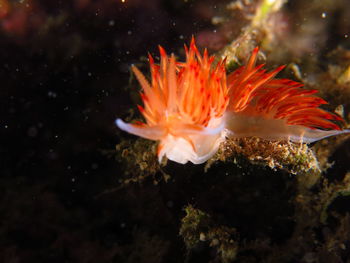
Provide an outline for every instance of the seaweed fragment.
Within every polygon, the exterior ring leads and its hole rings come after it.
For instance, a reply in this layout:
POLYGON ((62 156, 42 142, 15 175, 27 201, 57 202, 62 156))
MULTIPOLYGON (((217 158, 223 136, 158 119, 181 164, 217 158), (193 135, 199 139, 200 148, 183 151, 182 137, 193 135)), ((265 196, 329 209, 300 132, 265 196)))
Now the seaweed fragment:
POLYGON ((203 242, 207 244, 211 248, 216 249, 216 259, 224 263, 232 262, 236 257, 238 250, 238 236, 236 230, 232 228, 225 226, 215 224, 212 219, 210 215, 189 205, 184 208, 186 213, 185 217, 182 218, 182 222, 179 234, 183 237, 186 247, 189 251, 193 249, 203 242))

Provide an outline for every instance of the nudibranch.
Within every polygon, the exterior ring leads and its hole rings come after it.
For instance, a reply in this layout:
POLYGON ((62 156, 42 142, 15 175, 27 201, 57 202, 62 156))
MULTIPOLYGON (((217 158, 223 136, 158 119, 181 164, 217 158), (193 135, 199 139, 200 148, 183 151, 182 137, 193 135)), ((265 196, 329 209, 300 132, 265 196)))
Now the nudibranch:
POLYGON ((275 75, 285 67, 283 65, 270 72, 266 72, 262 65, 255 66, 259 49, 254 49, 248 63, 227 76, 224 59, 215 64, 213 56, 209 56, 206 48, 202 56, 196 46, 193 37, 189 49, 185 44, 186 62, 177 62, 173 53, 169 57, 160 45, 160 64, 155 64, 154 60, 150 54, 149 59, 151 75, 151 82, 133 65, 132 69, 142 88, 141 95, 143 106, 138 105, 139 110, 145 119, 145 123, 140 122, 128 124, 117 118, 116 123, 119 128, 130 133, 147 139, 159 141, 158 150, 159 162, 165 156, 171 160, 183 164, 189 161, 195 164, 203 163, 213 156, 217 151, 220 144, 228 137, 245 137, 254 136, 272 140, 290 140, 296 142, 310 143, 330 136, 350 132, 350 130, 341 129, 340 124, 344 120, 339 116, 318 107, 327 102, 314 95, 317 91, 302 89, 303 84, 287 79, 274 79, 275 75))

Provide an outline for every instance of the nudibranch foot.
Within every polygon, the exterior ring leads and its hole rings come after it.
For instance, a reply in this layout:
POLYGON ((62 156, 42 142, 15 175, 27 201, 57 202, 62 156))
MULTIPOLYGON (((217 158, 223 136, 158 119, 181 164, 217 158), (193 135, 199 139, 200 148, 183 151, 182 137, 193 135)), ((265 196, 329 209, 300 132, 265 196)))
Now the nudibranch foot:
POLYGON ((336 130, 326 130, 312 129, 306 128, 304 132, 302 134, 298 135, 290 135, 289 139, 294 142, 312 143, 329 137, 338 135, 350 133, 350 129, 336 130))

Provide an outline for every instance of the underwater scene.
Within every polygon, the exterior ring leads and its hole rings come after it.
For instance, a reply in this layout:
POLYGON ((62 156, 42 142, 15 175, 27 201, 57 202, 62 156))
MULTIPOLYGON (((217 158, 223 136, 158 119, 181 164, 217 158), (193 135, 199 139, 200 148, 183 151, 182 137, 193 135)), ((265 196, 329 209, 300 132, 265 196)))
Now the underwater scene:
POLYGON ((346 0, 80 0, 60 1, 27 0, 0 0, 0 131, 0 262, 9 263, 178 263, 210 262, 215 263, 350 263, 350 1, 346 0))

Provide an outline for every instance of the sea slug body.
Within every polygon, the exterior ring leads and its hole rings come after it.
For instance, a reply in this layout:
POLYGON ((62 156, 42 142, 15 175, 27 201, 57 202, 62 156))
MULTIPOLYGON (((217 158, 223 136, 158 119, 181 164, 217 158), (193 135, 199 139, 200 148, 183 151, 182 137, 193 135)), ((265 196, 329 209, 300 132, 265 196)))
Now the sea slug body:
POLYGON ((288 79, 274 79, 275 75, 284 68, 284 65, 270 72, 266 72, 261 65, 255 66, 259 48, 255 48, 247 64, 227 76, 225 66, 225 59, 214 65, 214 56, 209 56, 206 49, 202 56, 196 47, 194 37, 188 49, 185 44, 186 56, 186 62, 177 62, 173 54, 168 56, 163 48, 159 47, 161 59, 159 65, 155 64, 153 57, 149 55, 151 82, 133 65, 132 69, 142 88, 141 96, 144 106, 137 106, 147 122, 141 123, 127 124, 120 119, 116 120, 117 127, 130 133, 147 139, 159 141, 158 152, 159 162, 165 156, 171 160, 183 164, 189 161, 195 164, 199 164, 205 162, 215 154, 220 144, 228 137, 244 137, 255 136, 267 139, 282 139, 300 142, 309 143, 331 136, 350 132, 350 130, 343 130, 339 125, 343 120, 337 115, 318 108, 322 104, 327 104, 324 100, 314 95, 318 90, 307 90, 301 88, 302 84, 288 79))

